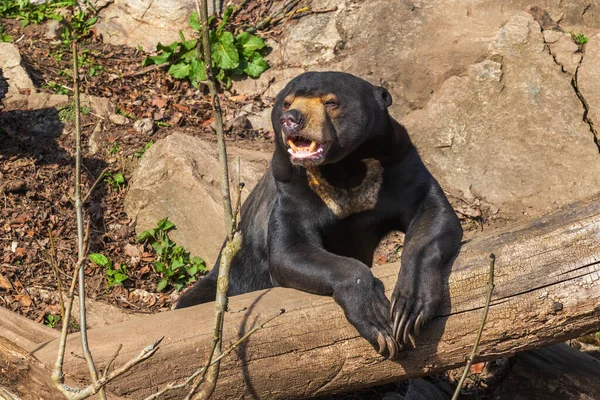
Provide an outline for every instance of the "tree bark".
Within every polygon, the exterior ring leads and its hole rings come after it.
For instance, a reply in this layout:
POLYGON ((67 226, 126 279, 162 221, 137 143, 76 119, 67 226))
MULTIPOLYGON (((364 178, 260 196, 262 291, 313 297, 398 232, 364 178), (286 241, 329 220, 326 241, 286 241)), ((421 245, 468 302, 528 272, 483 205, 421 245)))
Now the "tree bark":
POLYGON ((7 400, 62 400, 63 396, 55 387, 50 377, 50 370, 46 368, 37 360, 20 347, 0 336, 0 399, 7 400))
MULTIPOLYGON (((284 307, 286 312, 249 338, 234 354, 223 360, 218 383, 213 398, 301 398, 351 390, 437 372, 463 365, 475 339, 484 306, 490 252, 496 253, 495 288, 487 321, 479 347, 477 361, 509 356, 521 351, 544 346, 600 330, 600 198, 576 204, 524 225, 472 241, 463 245, 444 286, 444 301, 435 319, 423 328, 414 348, 406 348, 397 361, 385 360, 366 342, 346 320, 340 308, 328 297, 321 297, 289 289, 277 288, 230 298, 231 311, 225 316, 224 347, 255 326, 284 307)), ((157 354, 108 387, 113 393, 137 399, 154 392, 168 382, 185 377, 203 363, 211 341, 213 303, 144 317, 89 332, 90 346, 102 369, 120 342, 125 346, 115 364, 122 363, 161 336, 166 336, 157 354)), ((372 270, 384 283, 389 296, 396 279, 399 265, 388 265, 372 270)), ((67 354, 65 371, 80 379, 87 378, 86 364, 67 354)), ((51 365, 56 357, 57 341, 50 341, 33 354, 47 365, 51 365)), ((68 342, 68 351, 77 350, 78 334, 72 334, 68 342)))

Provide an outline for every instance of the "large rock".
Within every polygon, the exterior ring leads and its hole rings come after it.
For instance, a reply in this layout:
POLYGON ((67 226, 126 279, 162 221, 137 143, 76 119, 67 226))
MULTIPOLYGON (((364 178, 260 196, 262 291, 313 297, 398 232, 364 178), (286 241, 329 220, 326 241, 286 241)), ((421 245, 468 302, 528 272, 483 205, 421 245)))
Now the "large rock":
MULTIPOLYGON (((104 41, 113 44, 123 44, 132 47, 140 46, 146 51, 154 51, 158 42, 169 44, 179 39, 179 30, 183 31, 187 38, 195 37, 188 25, 188 19, 191 13, 196 11, 195 0, 167 0, 157 1, 135 0, 116 0, 100 12, 100 17, 96 27, 103 35, 104 41)), ((213 1, 208 1, 209 13, 213 12, 213 1)))
MULTIPOLYGON (((146 152, 138 168, 130 181, 130 186, 125 202, 125 209, 129 216, 135 218, 137 234, 155 226, 160 219, 167 217, 174 222, 177 228, 170 237, 194 255, 204 258, 210 268, 218 255, 225 236, 225 228, 220 190, 220 168, 217 156, 216 145, 184 134, 175 133, 158 141, 146 152)), ((243 200, 247 197, 268 166, 270 154, 228 146, 233 199, 236 199, 234 159, 238 156, 241 160, 241 179, 246 185, 243 191, 243 200)))
POLYGON ((539 24, 529 15, 524 13, 513 16, 495 35, 486 59, 469 67, 467 75, 448 79, 423 110, 416 110, 402 120, 417 145, 422 151, 425 161, 446 189, 466 199, 481 198, 495 205, 508 214, 516 216, 523 212, 531 216, 541 214, 568 203, 588 197, 600 191, 600 157, 588 125, 583 120, 583 107, 571 85, 571 76, 560 69, 546 50, 539 24))
POLYGON ((311 15, 285 24, 283 38, 268 57, 269 63, 274 67, 258 80, 245 80, 236 82, 233 87, 244 93, 260 93, 268 87, 265 93, 272 97, 294 76, 306 70, 337 70, 354 73, 389 89, 394 99, 391 112, 398 118, 416 109, 422 108, 448 78, 466 73, 469 66, 484 59, 496 32, 511 16, 533 5, 546 9, 551 17, 565 25, 565 32, 571 29, 581 32, 579 26, 585 25, 588 32, 599 32, 600 18, 594 18, 600 11, 600 7, 587 0, 563 2, 540 0, 534 3, 529 0, 511 0, 507 1, 487 0, 468 2, 460 0, 441 1, 437 0, 401 1, 374 0, 367 3, 343 0, 326 0, 319 3, 318 8, 338 8, 333 12, 311 15))

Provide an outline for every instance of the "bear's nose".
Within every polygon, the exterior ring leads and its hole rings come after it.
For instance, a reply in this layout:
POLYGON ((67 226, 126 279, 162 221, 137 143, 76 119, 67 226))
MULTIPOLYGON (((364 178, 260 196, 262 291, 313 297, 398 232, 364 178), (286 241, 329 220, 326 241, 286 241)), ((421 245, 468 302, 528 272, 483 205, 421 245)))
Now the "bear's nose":
POLYGON ((280 120, 283 127, 289 129, 296 129, 300 127, 304 121, 302 114, 297 110, 293 109, 287 111, 283 113, 280 120))

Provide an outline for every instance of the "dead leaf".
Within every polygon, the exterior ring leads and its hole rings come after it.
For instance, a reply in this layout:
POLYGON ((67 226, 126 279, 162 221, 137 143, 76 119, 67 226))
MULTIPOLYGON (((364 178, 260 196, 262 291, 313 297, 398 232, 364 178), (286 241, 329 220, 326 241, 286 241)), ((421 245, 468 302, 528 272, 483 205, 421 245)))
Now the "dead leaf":
POLYGON ((483 370, 485 366, 485 362, 481 362, 483 363, 472 364, 471 368, 471 372, 475 374, 480 374, 483 370))
POLYGON ((183 114, 179 112, 176 112, 172 114, 168 122, 169 124, 173 126, 177 126, 179 125, 183 118, 183 114))
POLYGON ((25 293, 20 293, 22 294, 16 295, 13 297, 24 307, 29 307, 33 304, 29 295, 25 293))
POLYGON ((166 107, 167 101, 166 99, 160 97, 156 97, 152 100, 151 105, 154 106, 155 106, 159 108, 163 108, 166 107))
POLYGON ((210 117, 210 118, 204 121, 203 121, 201 125, 205 128, 209 126, 215 121, 214 117, 210 117))
POLYGON ((15 251, 15 255, 18 257, 24 257, 26 254, 26 250, 24 248, 20 247, 17 247, 15 251))
POLYGON ((189 113, 191 109, 190 108, 190 107, 179 104, 173 104, 173 108, 174 108, 179 111, 183 113, 189 113))
POLYGON ((12 286, 10 282, 4 275, 0 274, 0 288, 2 288, 8 290, 12 289, 12 286))
POLYGON ((237 95, 229 97, 230 100, 241 103, 245 102, 247 100, 248 96, 243 94, 239 94, 241 95, 237 95))
POLYGON ((147 265, 143 267, 139 270, 140 277, 141 276, 149 272, 150 271, 150 267, 147 265))

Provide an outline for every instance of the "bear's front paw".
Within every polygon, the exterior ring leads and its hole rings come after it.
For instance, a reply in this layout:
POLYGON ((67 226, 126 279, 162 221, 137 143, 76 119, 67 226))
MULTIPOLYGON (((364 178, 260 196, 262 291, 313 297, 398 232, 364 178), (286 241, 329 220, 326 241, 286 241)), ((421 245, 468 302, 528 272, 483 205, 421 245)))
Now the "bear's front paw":
POLYGON ((377 351, 384 356, 391 359, 395 358, 402 347, 394 338, 391 324, 388 317, 388 312, 390 304, 384 293, 383 284, 378 280, 372 277, 365 279, 357 278, 353 285, 347 285, 342 289, 336 290, 333 296, 335 300, 342 308, 349 322, 357 329, 361 336, 368 340, 377 351))
POLYGON ((431 319, 442 299, 441 285, 437 281, 437 279, 430 279, 424 282, 404 279, 400 277, 397 282, 392 295, 392 300, 390 310, 390 317, 393 324, 393 337, 402 345, 408 343, 410 333, 418 337, 422 325, 431 319))

